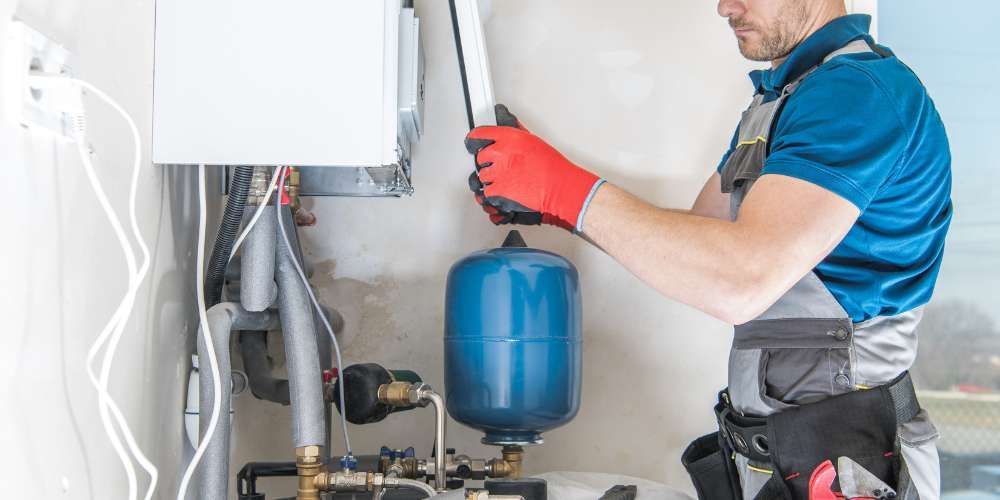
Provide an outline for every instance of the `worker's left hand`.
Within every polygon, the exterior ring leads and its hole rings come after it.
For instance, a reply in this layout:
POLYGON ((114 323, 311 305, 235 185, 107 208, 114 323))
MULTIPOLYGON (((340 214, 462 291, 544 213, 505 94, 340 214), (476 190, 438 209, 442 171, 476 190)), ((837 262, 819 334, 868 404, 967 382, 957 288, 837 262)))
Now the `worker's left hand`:
POLYGON ((477 168, 470 178, 470 187, 494 224, 551 224, 573 231, 577 229, 578 220, 593 189, 600 182, 600 178, 572 163, 552 147, 523 127, 505 107, 497 105, 498 126, 478 127, 468 134, 465 141, 468 151, 475 155, 477 168))

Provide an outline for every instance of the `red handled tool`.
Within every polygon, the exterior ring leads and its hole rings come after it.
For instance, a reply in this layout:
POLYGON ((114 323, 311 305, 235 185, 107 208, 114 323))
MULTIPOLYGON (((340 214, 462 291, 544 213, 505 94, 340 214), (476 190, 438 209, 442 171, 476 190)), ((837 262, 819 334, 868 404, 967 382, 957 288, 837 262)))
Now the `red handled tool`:
POLYGON ((821 464, 812 472, 809 483, 809 500, 842 500, 844 497, 832 491, 832 485, 837 475, 836 470, 830 460, 826 460, 821 464))
POLYGON ((827 460, 822 463, 812 472, 808 486, 809 500, 887 500, 896 498, 896 493, 892 488, 856 462, 847 457, 839 457, 836 469, 831 461, 827 460), (839 478, 841 492, 836 492, 832 490, 833 481, 839 478))

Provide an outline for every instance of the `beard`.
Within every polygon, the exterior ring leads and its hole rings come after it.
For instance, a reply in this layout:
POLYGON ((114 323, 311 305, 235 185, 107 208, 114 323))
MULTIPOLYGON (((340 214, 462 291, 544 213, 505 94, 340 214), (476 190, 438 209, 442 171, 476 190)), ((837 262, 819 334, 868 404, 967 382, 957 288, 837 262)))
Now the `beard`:
POLYGON ((799 0, 787 0, 780 8, 774 23, 757 25, 738 18, 730 19, 729 23, 732 28, 749 28, 759 35, 759 39, 753 40, 738 37, 739 50, 745 58, 755 61, 772 61, 787 56, 800 41, 797 36, 806 22, 808 15, 806 2, 799 0))

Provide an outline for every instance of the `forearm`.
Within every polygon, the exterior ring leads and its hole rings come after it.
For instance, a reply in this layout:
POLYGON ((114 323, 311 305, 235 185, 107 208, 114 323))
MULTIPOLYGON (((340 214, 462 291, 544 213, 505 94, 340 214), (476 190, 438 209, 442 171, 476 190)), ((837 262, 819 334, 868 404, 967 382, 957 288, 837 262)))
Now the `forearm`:
POLYGON ((644 202, 615 186, 606 184, 599 189, 586 213, 583 228, 586 236, 642 280, 669 297, 697 308, 724 321, 736 323, 755 313, 760 306, 753 301, 753 294, 747 292, 756 285, 760 275, 754 268, 754 250, 750 248, 751 238, 741 226, 730 221, 696 215, 686 211, 657 208, 644 202))
MULTIPOLYGON (((731 197, 723 191, 719 173, 713 173, 690 211, 661 209, 645 203, 614 186, 602 183, 597 175, 572 163, 552 147, 510 119, 514 126, 478 127, 466 137, 466 147, 475 156, 478 169, 470 178, 470 187, 493 223, 550 224, 569 230, 582 230, 584 236, 663 294, 704 311, 724 321, 736 324, 748 321, 765 310, 826 256, 853 226, 861 212, 853 203, 811 182, 780 175, 763 175, 741 201, 737 220, 730 220, 731 197)), ((498 107, 498 117, 509 112, 498 107)))

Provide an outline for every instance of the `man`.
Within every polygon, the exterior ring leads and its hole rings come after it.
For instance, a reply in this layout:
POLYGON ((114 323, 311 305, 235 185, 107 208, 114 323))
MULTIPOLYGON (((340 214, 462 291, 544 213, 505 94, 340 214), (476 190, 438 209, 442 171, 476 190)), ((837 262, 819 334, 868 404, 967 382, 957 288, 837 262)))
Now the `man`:
POLYGON ((581 234, 660 292, 736 326, 730 358, 729 384, 716 409, 722 432, 695 440, 683 457, 701 498, 821 498, 836 477, 844 497, 891 498, 932 500, 939 497, 939 472, 935 429, 917 403, 907 372, 917 352, 915 329, 934 286, 951 217, 949 148, 943 124, 919 79, 886 48, 875 44, 868 32, 870 17, 847 14, 842 0, 720 0, 717 11, 729 21, 745 58, 771 62, 771 69, 751 72, 755 98, 740 122, 729 149, 690 210, 661 209, 643 201, 574 164, 522 126, 502 105, 497 107, 499 127, 477 127, 465 141, 478 166, 469 183, 493 223, 552 224, 581 234))

